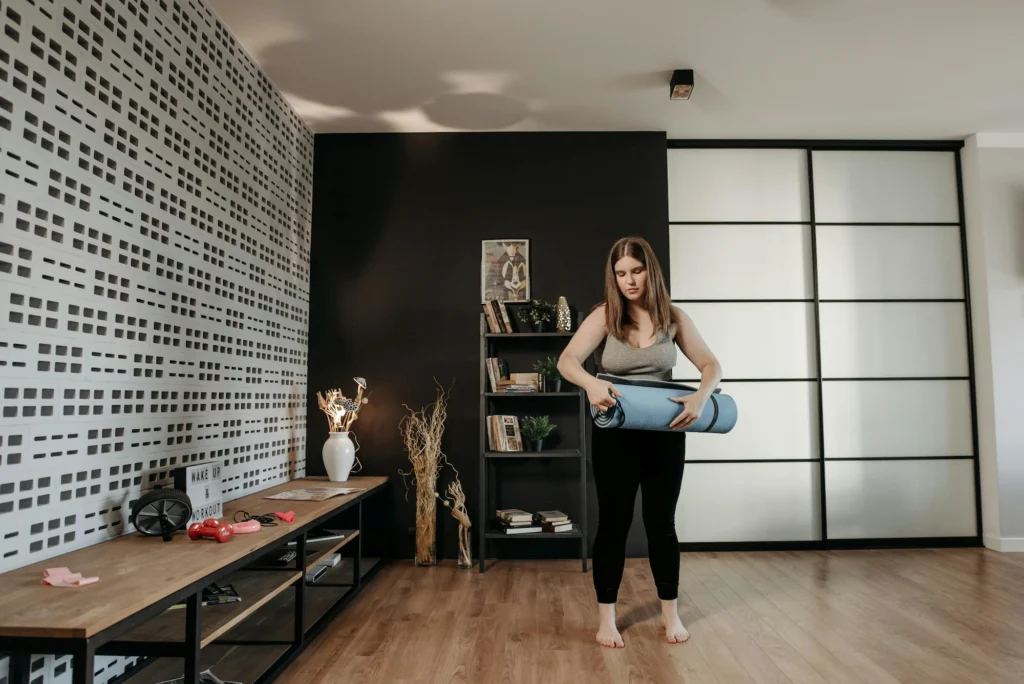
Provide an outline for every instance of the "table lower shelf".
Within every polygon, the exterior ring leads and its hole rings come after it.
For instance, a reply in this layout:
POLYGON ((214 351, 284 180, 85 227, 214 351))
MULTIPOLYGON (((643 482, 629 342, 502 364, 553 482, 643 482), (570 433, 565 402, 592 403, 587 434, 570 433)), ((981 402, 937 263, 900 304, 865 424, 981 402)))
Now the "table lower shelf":
MULTIPOLYGON (((287 651, 294 636, 295 593, 293 585, 299 575, 293 570, 288 572, 276 571, 242 571, 258 575, 295 575, 286 588, 262 601, 259 606, 250 606, 243 619, 234 620, 231 627, 218 630, 218 636, 204 640, 201 656, 201 669, 208 669, 225 682, 236 681, 251 684, 276 663, 287 651)), ((328 569, 317 581, 306 583, 303 627, 306 634, 353 589, 353 559, 345 558, 338 565, 328 569)), ((157 658, 151 664, 125 680, 125 684, 155 684, 183 676, 183 662, 182 658, 157 658)), ((360 578, 366 578, 382 561, 378 558, 362 558, 360 564, 360 578)), ((204 608, 204 638, 206 624, 213 624, 215 612, 241 604, 204 608)), ((167 612, 150 622, 166 620, 167 612)), ((161 626, 161 635, 169 627, 164 622, 161 626)), ((222 583, 234 583, 238 589, 238 581, 231 579, 222 583)), ((132 639, 138 639, 140 634, 133 630, 132 639)), ((182 634, 185 626, 183 622, 177 633, 182 634)), ((184 614, 184 609, 169 612, 184 614)))
MULTIPOLYGON (((258 679, 266 672, 288 651, 289 645, 268 645, 255 648, 240 646, 224 646, 214 645, 202 650, 200 657, 200 671, 207 670, 225 682, 239 682, 250 684, 258 679)), ((179 658, 159 658, 127 680, 133 684, 160 684, 183 676, 183 661, 179 658)))
MULTIPOLYGON (((302 575, 293 567, 282 567, 274 569, 243 569, 217 581, 220 586, 232 585, 242 598, 241 602, 211 606, 203 606, 201 614, 200 642, 202 647, 206 647, 291 587, 302 575)), ((184 603, 145 622, 121 636, 112 644, 116 647, 117 642, 183 642, 186 629, 184 603)), ((345 539, 307 544, 307 572, 315 567, 319 561, 338 551, 358 536, 358 530, 344 530, 345 539)), ((293 547, 281 547, 268 552, 267 556, 275 555, 293 547)), ((334 575, 345 562, 325 573, 334 575)), ((351 575, 351 559, 346 559, 349 565, 351 575)), ((253 567, 265 567, 254 563, 253 567)))

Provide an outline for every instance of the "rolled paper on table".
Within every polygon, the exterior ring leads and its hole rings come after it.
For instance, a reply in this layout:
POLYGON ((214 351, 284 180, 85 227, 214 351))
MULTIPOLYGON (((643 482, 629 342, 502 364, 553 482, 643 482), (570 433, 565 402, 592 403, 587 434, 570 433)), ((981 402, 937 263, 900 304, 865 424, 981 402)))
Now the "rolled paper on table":
MULTIPOLYGON (((697 392, 694 387, 677 383, 663 381, 627 378, 601 373, 597 377, 611 382, 622 396, 616 398, 616 404, 602 411, 591 405, 590 410, 596 427, 609 429, 613 428, 655 431, 676 431, 668 426, 684 409, 684 405, 670 400, 674 397, 679 397, 697 392)), ((709 397, 700 416, 694 423, 680 431, 689 432, 729 433, 735 426, 738 418, 738 411, 734 398, 717 390, 709 397)))

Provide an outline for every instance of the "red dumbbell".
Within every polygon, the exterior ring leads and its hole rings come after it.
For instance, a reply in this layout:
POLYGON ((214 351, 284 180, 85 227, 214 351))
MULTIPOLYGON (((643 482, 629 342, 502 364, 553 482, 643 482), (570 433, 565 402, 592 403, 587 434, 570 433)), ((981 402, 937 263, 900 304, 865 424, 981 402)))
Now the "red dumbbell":
POLYGON ((190 539, 195 540, 202 538, 210 538, 215 539, 220 543, 228 542, 232 538, 233 534, 230 524, 221 522, 215 519, 209 518, 200 523, 194 523, 188 527, 188 535, 190 539))

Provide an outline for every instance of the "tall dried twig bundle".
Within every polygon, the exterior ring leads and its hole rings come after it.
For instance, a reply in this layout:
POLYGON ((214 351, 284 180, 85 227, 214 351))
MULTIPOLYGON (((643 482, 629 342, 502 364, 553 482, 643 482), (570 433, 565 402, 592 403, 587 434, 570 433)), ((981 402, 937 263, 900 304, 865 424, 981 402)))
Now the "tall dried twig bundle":
POLYGON ((441 448, 444 425, 447 415, 447 392, 438 384, 436 401, 418 412, 406 407, 410 414, 403 418, 399 428, 412 468, 411 472, 401 472, 405 476, 412 475, 416 485, 416 562, 420 564, 432 564, 435 560, 437 478, 442 467, 448 462, 441 448))

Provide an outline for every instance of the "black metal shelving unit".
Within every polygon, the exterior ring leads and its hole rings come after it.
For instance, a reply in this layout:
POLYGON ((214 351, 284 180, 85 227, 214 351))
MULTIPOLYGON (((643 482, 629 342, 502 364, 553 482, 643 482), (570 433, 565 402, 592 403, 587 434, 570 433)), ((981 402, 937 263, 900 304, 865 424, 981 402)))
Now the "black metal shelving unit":
POLYGON ((479 391, 480 395, 479 478, 479 518, 485 531, 479 535, 479 572, 485 572, 490 542, 500 540, 510 541, 575 540, 579 542, 582 571, 587 572, 587 540, 586 467, 586 395, 582 390, 555 392, 497 393, 487 391, 489 383, 485 359, 499 355, 496 350, 505 345, 514 345, 519 350, 529 349, 530 341, 557 339, 569 340, 574 333, 537 333, 533 332, 515 333, 489 333, 485 315, 480 315, 480 372, 479 391), (579 467, 579 510, 570 514, 574 522, 572 532, 520 534, 509 535, 495 530, 493 524, 495 508, 490 486, 497 480, 495 474, 500 462, 512 459, 576 459, 579 467), (496 452, 488 450, 487 429, 487 417, 496 401, 527 405, 537 402, 560 402, 573 400, 577 403, 578 423, 578 448, 556 449, 537 452, 496 452))

